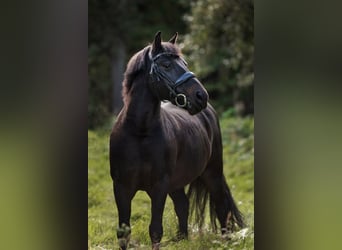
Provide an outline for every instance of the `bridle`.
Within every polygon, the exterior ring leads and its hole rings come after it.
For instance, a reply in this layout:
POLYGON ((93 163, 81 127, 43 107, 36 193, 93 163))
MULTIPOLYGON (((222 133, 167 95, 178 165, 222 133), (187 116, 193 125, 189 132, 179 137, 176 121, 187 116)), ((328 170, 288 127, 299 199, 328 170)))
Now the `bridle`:
MULTIPOLYGON (((188 102, 185 94, 181 93, 177 93, 176 88, 181 85, 188 81, 190 79, 194 78, 195 76, 193 72, 187 71, 185 73, 178 77, 177 81, 172 81, 160 68, 158 65, 157 60, 161 57, 179 58, 179 55, 172 53, 166 52, 162 52, 151 58, 152 64, 151 63, 150 77, 153 84, 156 84, 156 82, 160 82, 162 78, 166 84, 166 87, 170 90, 169 94, 170 98, 174 98, 176 105, 183 108, 187 106, 190 106, 190 102, 188 102)), ((187 64, 185 60, 181 58, 185 65, 187 64)))

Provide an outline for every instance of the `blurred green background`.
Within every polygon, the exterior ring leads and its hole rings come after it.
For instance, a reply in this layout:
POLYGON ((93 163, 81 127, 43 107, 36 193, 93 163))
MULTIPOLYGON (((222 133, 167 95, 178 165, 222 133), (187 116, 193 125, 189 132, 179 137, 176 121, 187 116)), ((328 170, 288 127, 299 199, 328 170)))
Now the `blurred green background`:
POLYGON ((199 0, 195 1, 176 0, 172 1, 142 0, 127 1, 109 0, 102 1, 89 0, 89 49, 88 53, 89 71, 89 79, 88 126, 92 129, 104 124, 112 114, 117 114, 122 107, 121 88, 125 66, 132 55, 153 41, 154 36, 157 31, 162 31, 162 37, 166 42, 175 32, 179 33, 178 43, 191 70, 197 75, 209 92, 211 102, 220 114, 228 110, 233 114, 243 116, 254 113, 253 98, 253 85, 254 75, 253 71, 254 35, 254 1, 199 0))

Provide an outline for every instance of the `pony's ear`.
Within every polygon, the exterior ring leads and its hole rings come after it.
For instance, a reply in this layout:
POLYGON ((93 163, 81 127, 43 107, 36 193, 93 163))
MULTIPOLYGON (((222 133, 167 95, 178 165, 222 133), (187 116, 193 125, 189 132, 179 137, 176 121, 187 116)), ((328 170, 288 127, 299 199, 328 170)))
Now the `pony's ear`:
POLYGON ((161 51, 162 50, 161 39, 161 33, 162 32, 158 31, 155 36, 152 46, 152 53, 155 54, 161 51))
POLYGON ((170 43, 175 44, 177 40, 178 36, 178 32, 176 32, 173 37, 169 40, 170 43))

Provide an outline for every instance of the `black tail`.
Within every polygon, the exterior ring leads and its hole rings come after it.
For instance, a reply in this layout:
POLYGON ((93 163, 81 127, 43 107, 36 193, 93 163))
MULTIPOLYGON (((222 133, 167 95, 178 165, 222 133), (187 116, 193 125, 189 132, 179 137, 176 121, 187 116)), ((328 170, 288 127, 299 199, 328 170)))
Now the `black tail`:
POLYGON ((194 215, 195 222, 201 229, 203 225, 205 217, 205 212, 207 201, 210 196, 210 217, 211 225, 214 231, 218 230, 216 222, 217 216, 216 210, 217 204, 223 205, 225 211, 225 215, 227 220, 229 219, 233 227, 235 223, 241 228, 245 227, 245 225, 242 213, 238 210, 227 184, 224 179, 223 184, 223 197, 221 197, 219 201, 215 201, 212 195, 210 195, 209 191, 201 178, 197 178, 194 182, 191 183, 188 191, 187 195, 190 201, 190 214, 193 218, 194 215))
POLYGON ((205 218, 205 212, 207 201, 209 197, 209 191, 206 187, 203 181, 199 178, 198 177, 195 181, 190 184, 187 194, 188 197, 190 202, 190 216, 195 218, 195 224, 199 226, 199 228, 202 228, 205 218))
MULTIPOLYGON (((227 205, 228 209, 228 217, 231 217, 227 219, 230 220, 233 226, 234 226, 235 223, 241 228, 245 227, 244 219, 243 215, 239 210, 237 207, 229 188, 225 180, 223 180, 224 186, 224 190, 225 196, 224 194, 224 199, 227 205)), ((215 207, 211 205, 211 210, 215 210, 215 207)), ((212 200, 211 203, 213 203, 212 200)))

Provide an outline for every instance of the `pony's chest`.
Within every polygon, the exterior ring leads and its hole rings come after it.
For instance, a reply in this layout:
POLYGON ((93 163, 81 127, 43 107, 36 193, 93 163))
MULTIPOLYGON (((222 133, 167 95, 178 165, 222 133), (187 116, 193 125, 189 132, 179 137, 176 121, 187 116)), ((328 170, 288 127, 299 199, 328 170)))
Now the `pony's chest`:
POLYGON ((147 137, 131 136, 122 137, 115 142, 111 143, 111 156, 114 160, 118 161, 123 168, 145 168, 141 166, 149 167, 156 162, 161 162, 162 157, 165 153, 165 141, 162 137, 158 136, 145 136, 147 137))

